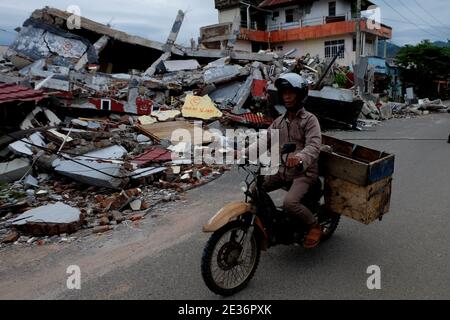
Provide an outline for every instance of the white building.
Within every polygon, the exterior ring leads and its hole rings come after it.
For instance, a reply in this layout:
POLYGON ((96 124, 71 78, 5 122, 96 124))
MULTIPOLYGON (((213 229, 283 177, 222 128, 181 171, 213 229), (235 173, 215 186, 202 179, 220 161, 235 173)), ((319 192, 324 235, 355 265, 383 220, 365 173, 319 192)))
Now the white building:
MULTIPOLYGON (((219 24, 201 28, 201 41, 204 46, 210 48, 218 48, 225 47, 231 34, 232 26, 235 21, 240 22, 240 34, 233 49, 250 52, 257 52, 262 49, 271 49, 282 54, 297 48, 295 55, 299 57, 308 53, 321 58, 330 58, 336 55, 342 49, 337 62, 343 65, 350 65, 355 62, 356 54, 356 0, 338 0, 334 1, 322 0, 254 0, 241 1, 237 0, 214 0, 218 13, 219 24)), ((382 55, 378 51, 378 41, 392 39, 392 29, 388 26, 377 23, 371 19, 363 18, 361 22, 361 56, 373 56, 382 55)), ((363 0, 363 10, 370 9, 372 2, 363 0)))

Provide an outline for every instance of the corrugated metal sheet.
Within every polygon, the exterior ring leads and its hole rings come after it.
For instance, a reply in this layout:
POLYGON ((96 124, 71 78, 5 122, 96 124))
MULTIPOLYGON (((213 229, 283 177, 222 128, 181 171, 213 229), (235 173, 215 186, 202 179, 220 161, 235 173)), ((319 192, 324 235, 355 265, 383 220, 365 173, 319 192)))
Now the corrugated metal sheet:
POLYGON ((169 150, 162 148, 156 147, 152 147, 147 151, 140 155, 134 158, 131 162, 136 164, 140 166, 143 166, 150 163, 167 162, 171 161, 172 159, 172 154, 169 150))
POLYGON ((35 90, 25 87, 13 84, 0 84, 0 104, 9 102, 20 101, 40 101, 46 97, 43 91, 39 90, 35 90))
POLYGON ((236 115, 229 113, 226 116, 233 121, 244 124, 251 124, 259 126, 269 126, 273 123, 273 119, 266 117, 263 114, 246 113, 242 115, 236 115))

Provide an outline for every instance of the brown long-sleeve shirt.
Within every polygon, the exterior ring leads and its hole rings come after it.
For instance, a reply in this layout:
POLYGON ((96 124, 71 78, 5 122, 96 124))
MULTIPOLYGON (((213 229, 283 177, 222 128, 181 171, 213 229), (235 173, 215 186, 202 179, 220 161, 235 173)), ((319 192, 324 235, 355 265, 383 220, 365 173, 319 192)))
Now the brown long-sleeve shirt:
MULTIPOLYGON (((279 172, 284 176, 287 181, 293 180, 303 175, 312 176, 310 177, 318 176, 319 172, 318 162, 322 140, 320 124, 317 118, 313 114, 308 112, 304 109, 300 109, 293 120, 289 121, 287 114, 276 119, 270 127, 268 131, 267 140, 270 149, 271 143, 271 130, 279 130, 279 140, 280 153, 282 147, 288 143, 295 143, 297 147, 293 155, 301 157, 303 164, 303 171, 299 168, 286 168, 281 164, 279 172)), ((249 149, 257 148, 256 144, 249 147, 249 149)), ((282 157, 286 160, 287 154, 282 157)))

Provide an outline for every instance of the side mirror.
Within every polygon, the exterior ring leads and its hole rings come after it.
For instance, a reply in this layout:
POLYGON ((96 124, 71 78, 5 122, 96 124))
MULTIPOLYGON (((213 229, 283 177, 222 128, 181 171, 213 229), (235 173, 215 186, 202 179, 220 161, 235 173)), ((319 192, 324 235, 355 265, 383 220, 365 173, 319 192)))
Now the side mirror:
POLYGON ((297 147, 295 143, 288 143, 284 145, 281 151, 281 154, 284 155, 288 154, 293 153, 295 152, 297 147))

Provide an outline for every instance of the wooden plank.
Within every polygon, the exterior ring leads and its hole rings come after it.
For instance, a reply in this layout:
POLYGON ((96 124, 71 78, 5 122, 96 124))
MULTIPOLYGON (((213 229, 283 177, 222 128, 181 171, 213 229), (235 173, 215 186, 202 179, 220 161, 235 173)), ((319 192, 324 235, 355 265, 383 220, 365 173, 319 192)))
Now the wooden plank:
POLYGON ((395 166, 395 155, 391 155, 368 165, 370 166, 369 167, 368 178, 367 180, 368 184, 371 184, 381 180, 385 178, 390 177, 394 174, 395 166))
POLYGON ((320 156, 319 162, 321 174, 325 176, 331 176, 343 179, 349 182, 353 183, 357 185, 363 186, 367 185, 368 165, 364 163, 339 155, 332 153, 322 152, 320 156))
MULTIPOLYGON (((195 124, 187 121, 171 121, 167 122, 162 122, 148 125, 144 125, 136 126, 139 130, 151 138, 159 142, 163 140, 167 140, 171 141, 174 131, 179 130, 186 130, 190 133, 190 137, 185 137, 188 141, 192 141, 192 143, 198 144, 200 137, 194 136, 195 132, 195 124), (194 138, 196 139, 194 142, 194 138)), ((208 131, 204 131, 199 125, 199 127, 202 131, 202 144, 209 143, 213 142, 213 136, 208 131)))
POLYGON ((389 211, 391 195, 392 182, 392 178, 387 178, 366 187, 359 186, 338 178, 332 177, 326 177, 325 182, 326 186, 325 190, 325 205, 328 210, 340 214, 367 225, 375 221, 384 215, 389 211))
POLYGON ((390 176, 394 173, 395 156, 382 152, 323 135, 323 144, 331 147, 333 152, 322 151, 320 158, 320 163, 322 174, 336 177, 361 186, 367 186, 390 176))

